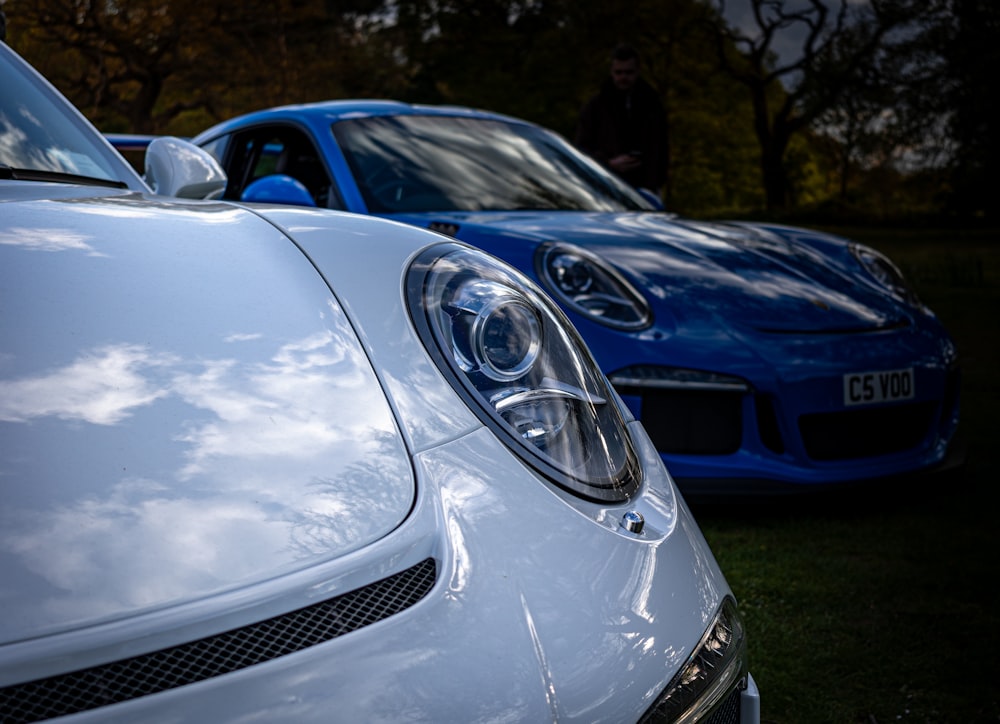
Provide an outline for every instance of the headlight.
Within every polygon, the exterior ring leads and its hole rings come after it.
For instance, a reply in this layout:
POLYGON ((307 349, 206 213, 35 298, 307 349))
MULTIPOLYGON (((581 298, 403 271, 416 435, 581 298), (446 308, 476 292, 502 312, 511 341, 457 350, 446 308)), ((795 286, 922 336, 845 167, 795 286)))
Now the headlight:
POLYGON ((615 502, 627 499, 640 486, 641 470, 617 399, 578 335, 560 310, 525 277, 487 254, 453 243, 427 249, 412 265, 406 279, 411 316, 427 348, 475 412, 526 461, 559 486, 592 500, 615 502))
POLYGON ((540 247, 536 260, 537 271, 554 293, 576 311, 607 326, 623 329, 639 329, 651 324, 651 312, 643 296, 622 276, 614 268, 582 249, 566 244, 554 243, 540 247))
POLYGON ((868 274, 881 286, 902 300, 914 306, 922 306, 917 296, 907 283, 902 273, 889 258, 876 250, 860 244, 852 243, 850 247, 851 252, 868 274))
POLYGON ((655 704, 641 720, 641 724, 653 724, 658 722, 683 724, 709 720, 709 715, 726 704, 729 697, 739 695, 746 672, 745 656, 746 644, 744 627, 733 599, 727 596, 723 602, 713 622, 683 667, 673 678, 655 704))

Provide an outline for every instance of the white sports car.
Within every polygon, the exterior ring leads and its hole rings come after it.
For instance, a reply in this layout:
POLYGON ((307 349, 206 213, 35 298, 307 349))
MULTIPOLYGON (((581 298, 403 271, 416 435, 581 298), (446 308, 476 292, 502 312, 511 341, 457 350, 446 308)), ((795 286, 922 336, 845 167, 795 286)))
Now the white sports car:
POLYGON ((168 198, 209 194, 226 179, 207 153, 167 138, 150 151, 149 187, 50 85, 0 42, 0 625, 0 722, 69 717, 73 721, 667 721, 758 722, 760 697, 745 664, 745 632, 730 589, 652 444, 613 391, 561 311, 521 274, 483 252, 410 225, 326 211, 168 198))

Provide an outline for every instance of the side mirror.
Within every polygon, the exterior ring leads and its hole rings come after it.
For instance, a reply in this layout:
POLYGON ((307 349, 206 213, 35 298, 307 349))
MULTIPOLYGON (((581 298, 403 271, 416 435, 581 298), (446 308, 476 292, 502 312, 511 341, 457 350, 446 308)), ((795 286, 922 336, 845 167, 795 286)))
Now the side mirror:
POLYGON ((299 180, 284 174, 273 174, 258 179, 247 186, 241 195, 241 201, 247 202, 270 203, 315 207, 316 203, 307 188, 299 180))
POLYGON ((187 141, 174 137, 157 137, 149 143, 145 157, 145 181, 157 195, 197 199, 215 198, 221 195, 227 183, 227 176, 216 160, 205 150, 187 141))

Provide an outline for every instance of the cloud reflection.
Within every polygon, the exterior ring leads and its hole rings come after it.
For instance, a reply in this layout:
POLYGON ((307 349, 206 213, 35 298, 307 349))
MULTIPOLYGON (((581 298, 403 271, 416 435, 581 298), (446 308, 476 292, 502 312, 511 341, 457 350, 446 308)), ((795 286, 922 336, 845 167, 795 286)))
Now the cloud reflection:
MULTIPOLYGON (((0 381, 0 422, 11 424, 12 438, 46 436, 46 448, 30 447, 3 473, 13 479, 38 480, 38 490, 11 490, 0 513, 0 554, 17 595, 4 603, 10 616, 0 626, 0 640, 196 596, 283 573, 352 549, 391 530, 408 511, 413 495, 411 469, 386 401, 347 322, 336 317, 320 330, 276 345, 260 335, 238 334, 240 359, 217 353, 198 360, 126 342, 87 350, 60 368, 0 381), (43 450, 62 450, 64 444, 86 451, 49 462, 43 450)), ((232 351, 222 334, 216 351, 232 351)))
POLYGON ((40 252, 79 251, 85 252, 89 256, 106 256, 93 248, 88 242, 90 236, 62 228, 14 227, 8 229, 0 230, 0 245, 18 246, 40 252))
POLYGON ((176 375, 171 388, 189 404, 212 413, 207 422, 192 425, 180 439, 191 444, 190 463, 181 473, 186 476, 204 472, 206 461, 226 457, 294 456, 307 458, 344 440, 345 430, 335 422, 349 410, 355 424, 351 428, 384 428, 386 424, 364 419, 368 410, 385 410, 377 387, 365 386, 360 370, 360 352, 335 343, 331 333, 325 332, 281 346, 269 362, 242 368, 235 360, 216 360, 206 363, 200 372, 176 375), (344 390, 349 391, 349 399, 341 399, 344 390))
POLYGON ((20 556, 27 567, 43 576, 54 589, 74 595, 50 595, 41 602, 41 615, 62 620, 77 620, 98 616, 119 605, 144 606, 175 598, 183 592, 217 586, 221 568, 227 577, 236 580, 258 569, 258 557, 282 546, 288 536, 278 520, 267 523, 267 511, 250 500, 240 502, 216 499, 176 498, 167 486, 151 480, 130 480, 116 484, 106 497, 87 497, 71 505, 42 512, 23 512, 19 526, 4 536, 3 548, 20 556))
POLYGON ((161 367, 176 361, 168 356, 156 356, 138 345, 120 344, 97 349, 80 357, 64 367, 42 375, 14 380, 0 380, 0 420, 8 422, 23 422, 50 415, 65 420, 78 420, 98 425, 114 425, 128 417, 135 408, 146 405, 167 395, 168 391, 146 378, 145 372, 152 368, 161 367))

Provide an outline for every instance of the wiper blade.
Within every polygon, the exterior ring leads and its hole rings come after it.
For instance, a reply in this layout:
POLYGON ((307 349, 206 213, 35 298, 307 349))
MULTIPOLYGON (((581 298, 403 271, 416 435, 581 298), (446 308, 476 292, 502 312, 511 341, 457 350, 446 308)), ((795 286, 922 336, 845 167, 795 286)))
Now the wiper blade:
POLYGON ((33 169, 16 168, 0 163, 0 179, 28 181, 51 182, 100 186, 115 188, 129 188, 125 182, 114 180, 67 173, 33 169))

